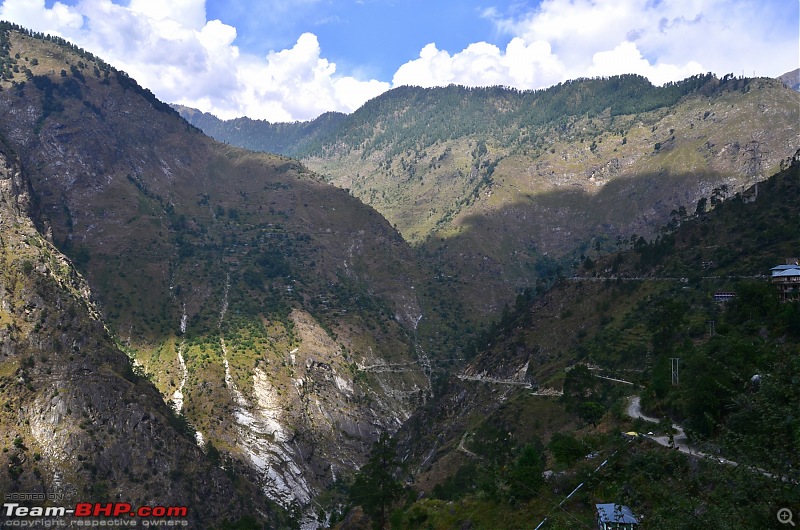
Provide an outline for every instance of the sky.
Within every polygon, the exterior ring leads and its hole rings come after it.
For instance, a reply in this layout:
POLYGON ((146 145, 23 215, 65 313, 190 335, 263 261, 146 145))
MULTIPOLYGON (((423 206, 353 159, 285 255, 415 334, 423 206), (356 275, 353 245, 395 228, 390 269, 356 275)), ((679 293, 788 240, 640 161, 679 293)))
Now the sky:
POLYGON ((659 85, 700 73, 776 77, 800 66, 800 0, 203 0, 1 0, 0 18, 33 30, 64 37, 126 72, 164 101, 194 107, 224 119, 242 116, 274 122, 308 120, 328 111, 352 112, 369 100, 396 86, 501 85, 524 89, 544 88, 569 79, 636 73, 659 85))

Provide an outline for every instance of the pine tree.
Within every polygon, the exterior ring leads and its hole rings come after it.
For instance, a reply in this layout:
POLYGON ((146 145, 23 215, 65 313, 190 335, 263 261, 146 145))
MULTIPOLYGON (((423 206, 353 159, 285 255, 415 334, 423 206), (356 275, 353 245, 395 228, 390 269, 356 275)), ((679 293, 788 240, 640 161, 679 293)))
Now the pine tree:
POLYGON ((361 469, 356 478, 350 491, 350 500, 355 505, 360 505, 366 514, 372 518, 374 528, 379 530, 384 528, 388 518, 388 512, 393 502, 399 498, 403 491, 402 486, 394 477, 394 472, 400 465, 395 454, 395 443, 385 431, 373 445, 368 461, 361 469))

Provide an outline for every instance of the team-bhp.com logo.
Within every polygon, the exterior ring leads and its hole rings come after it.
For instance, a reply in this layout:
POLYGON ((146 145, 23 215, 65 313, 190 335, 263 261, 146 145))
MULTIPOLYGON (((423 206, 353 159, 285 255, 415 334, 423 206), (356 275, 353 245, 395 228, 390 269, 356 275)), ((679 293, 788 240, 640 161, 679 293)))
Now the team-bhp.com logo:
POLYGON ((135 509, 130 503, 78 503, 72 508, 61 506, 24 506, 18 503, 4 502, 2 511, 4 526, 20 527, 85 526, 138 526, 187 526, 188 506, 142 506, 135 509), (67 523, 66 518, 71 519, 67 523))

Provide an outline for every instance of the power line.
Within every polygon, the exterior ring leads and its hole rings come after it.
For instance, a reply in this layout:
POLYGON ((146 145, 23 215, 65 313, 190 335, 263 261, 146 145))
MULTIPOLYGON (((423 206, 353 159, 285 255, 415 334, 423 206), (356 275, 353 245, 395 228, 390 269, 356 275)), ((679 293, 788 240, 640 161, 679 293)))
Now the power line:
MULTIPOLYGON (((576 518, 566 510, 563 506, 564 503, 577 492, 580 488, 584 486, 585 482, 582 482, 554 508, 559 508, 566 514, 571 517, 580 524, 588 528, 592 528, 576 518)), ((611 455, 600 464, 591 474, 593 475, 606 465, 610 459, 616 455, 618 451, 614 451, 611 455)), ((537 526, 535 530, 537 530, 543 526, 549 517, 545 517, 537 526)))

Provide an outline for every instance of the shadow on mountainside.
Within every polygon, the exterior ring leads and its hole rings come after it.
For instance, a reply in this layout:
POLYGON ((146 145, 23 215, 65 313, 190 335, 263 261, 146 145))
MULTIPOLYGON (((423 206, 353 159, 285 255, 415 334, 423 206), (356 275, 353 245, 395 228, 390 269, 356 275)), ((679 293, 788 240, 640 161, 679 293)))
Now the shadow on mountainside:
MULTIPOLYGON (((482 208, 481 213, 464 214, 454 221, 460 228, 459 234, 449 237, 431 237, 420 250, 436 262, 443 277, 457 277, 465 305, 480 314, 487 315, 498 312, 504 304, 513 301, 514 292, 536 285, 537 278, 555 275, 559 270, 566 275, 572 267, 580 265, 579 256, 628 248, 640 237, 654 239, 666 225, 681 216, 676 213, 683 206, 684 218, 696 211, 698 200, 709 197, 729 181, 729 177, 720 174, 699 172, 679 174, 648 174, 615 179, 600 187, 595 194, 579 189, 556 190, 536 195, 528 194, 525 199, 505 204, 497 209, 482 208)), ((750 179, 741 178, 736 190, 727 188, 730 196, 750 179)))

